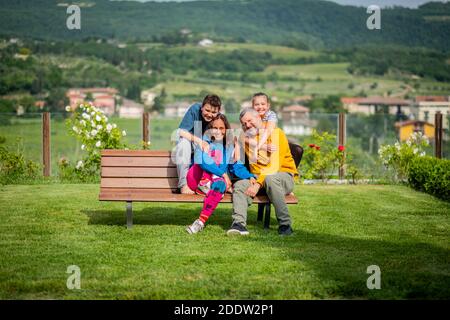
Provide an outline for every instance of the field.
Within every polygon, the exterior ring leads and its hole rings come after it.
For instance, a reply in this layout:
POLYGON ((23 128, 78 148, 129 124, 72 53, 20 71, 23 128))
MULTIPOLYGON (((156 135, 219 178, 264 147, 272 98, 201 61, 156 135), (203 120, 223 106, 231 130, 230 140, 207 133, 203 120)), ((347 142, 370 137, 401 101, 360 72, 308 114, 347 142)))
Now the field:
POLYGON ((100 185, 75 185, 49 184, 30 186, 0 186, 0 199, 5 207, 0 214, 0 299, 262 299, 419 299, 449 299, 450 292, 449 204, 405 187, 376 185, 356 186, 296 186, 295 193, 301 202, 290 209, 293 220, 294 235, 285 239, 277 235, 275 218, 272 214, 271 228, 267 233, 256 220, 256 206, 251 207, 248 220, 250 237, 230 238, 224 234, 231 224, 230 205, 219 206, 203 233, 194 236, 186 234, 184 227, 196 219, 201 204, 138 203, 134 205, 135 215, 133 230, 127 230, 125 226, 124 203, 101 202, 97 200, 100 185), (81 290, 70 290, 66 288, 67 268, 72 264, 81 268, 81 290), (381 290, 369 290, 366 285, 368 277, 367 266, 378 265, 381 271, 381 290))

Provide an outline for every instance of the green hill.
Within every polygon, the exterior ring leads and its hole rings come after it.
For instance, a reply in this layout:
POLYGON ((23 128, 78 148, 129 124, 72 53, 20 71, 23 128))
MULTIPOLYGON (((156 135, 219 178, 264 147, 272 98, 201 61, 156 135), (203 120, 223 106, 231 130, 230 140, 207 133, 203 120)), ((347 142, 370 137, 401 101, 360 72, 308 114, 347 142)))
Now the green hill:
POLYGON ((115 38, 122 40, 151 41, 184 28, 189 28, 196 36, 206 36, 218 40, 241 42, 249 41, 253 42, 277 44, 286 44, 299 47, 324 48, 348 47, 361 44, 394 44, 408 46, 419 46, 446 50, 450 49, 448 38, 450 31, 450 3, 429 3, 416 9, 401 8, 383 9, 381 17, 381 30, 368 30, 366 26, 368 15, 365 8, 339 5, 328 1, 310 0, 267 0, 203 1, 172 3, 95 0, 85 0, 81 9, 81 30, 67 30, 66 25, 67 13, 62 1, 50 0, 18 1, 0 0, 0 34, 6 36, 29 37, 47 39, 78 39, 90 37, 115 38))

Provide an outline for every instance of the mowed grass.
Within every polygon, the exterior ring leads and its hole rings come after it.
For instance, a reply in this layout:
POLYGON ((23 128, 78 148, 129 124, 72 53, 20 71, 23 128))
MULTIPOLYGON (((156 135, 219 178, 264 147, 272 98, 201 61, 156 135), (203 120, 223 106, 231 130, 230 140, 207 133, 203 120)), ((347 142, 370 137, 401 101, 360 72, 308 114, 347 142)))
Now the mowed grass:
POLYGON ((250 235, 246 237, 228 237, 224 234, 231 224, 231 205, 220 205, 203 232, 196 235, 188 235, 183 228, 198 217, 201 204, 134 203, 135 223, 133 230, 125 229, 124 203, 98 202, 99 185, 23 185, 0 187, 0 197, 3 209, 0 213, 0 299, 272 299, 383 299, 387 298, 402 299, 449 299, 450 292, 449 204, 405 187, 376 185, 346 186, 296 186, 295 192, 301 201, 298 205, 290 207, 295 232, 292 237, 281 238, 276 231, 276 219, 272 216, 270 232, 264 231, 260 223, 256 223, 256 205, 251 206, 248 219, 250 235), (81 290, 70 290, 66 288, 67 268, 72 264, 81 268, 81 290), (369 265, 378 265, 381 270, 381 290, 369 290, 365 284, 369 276, 366 272, 369 265))

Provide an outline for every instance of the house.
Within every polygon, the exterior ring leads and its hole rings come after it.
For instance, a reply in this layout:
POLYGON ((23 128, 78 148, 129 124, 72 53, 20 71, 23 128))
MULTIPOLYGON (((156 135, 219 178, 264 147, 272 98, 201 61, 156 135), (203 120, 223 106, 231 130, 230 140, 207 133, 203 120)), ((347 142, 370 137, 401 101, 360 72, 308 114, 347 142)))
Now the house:
POLYGON ((202 47, 209 47, 213 45, 213 41, 209 39, 202 39, 202 40, 198 42, 198 45, 202 47))
POLYGON ((411 100, 399 99, 401 98, 388 97, 372 96, 370 97, 342 97, 341 100, 344 109, 351 113, 361 113, 367 115, 371 115, 379 113, 385 113, 395 115, 400 119, 410 117, 413 113, 413 103, 411 100))
POLYGON ((45 101, 41 100, 37 100, 34 105, 40 110, 43 110, 44 106, 45 108, 46 103, 45 101))
POLYGON ((450 116, 450 96, 416 96, 414 105, 415 109, 415 115, 416 119, 421 121, 434 123, 435 114, 440 111, 443 116, 443 128, 449 128, 448 116, 450 116))
POLYGON ((397 130, 397 135, 400 141, 405 141, 409 138, 412 133, 416 132, 420 132, 424 135, 430 138, 434 137, 435 128, 433 124, 423 121, 417 120, 411 120, 407 121, 397 122, 395 126, 397 130))
POLYGON ((164 112, 165 117, 183 117, 188 109, 191 105, 192 104, 186 101, 178 101, 173 103, 166 105, 164 112))
POLYGON ((123 98, 122 100, 122 104, 119 108, 119 117, 122 118, 131 118, 136 119, 141 118, 143 113, 144 113, 144 105, 129 99, 123 98))
POLYGON ((73 111, 80 103, 85 102, 87 98, 91 97, 93 105, 99 108, 109 116, 115 113, 116 107, 116 100, 118 91, 113 88, 72 88, 67 91, 66 95, 69 99, 69 104, 73 111))
POLYGON ((301 105, 293 105, 282 108, 281 112, 282 128, 284 132, 288 135, 310 135, 314 126, 314 122, 310 120, 309 115, 309 108, 301 105))

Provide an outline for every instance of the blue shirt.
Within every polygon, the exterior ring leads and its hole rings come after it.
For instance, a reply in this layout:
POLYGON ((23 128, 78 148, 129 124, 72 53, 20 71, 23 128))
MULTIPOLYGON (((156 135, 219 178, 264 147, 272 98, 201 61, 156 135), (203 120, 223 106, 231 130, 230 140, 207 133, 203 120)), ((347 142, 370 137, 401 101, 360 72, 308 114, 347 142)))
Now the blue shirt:
POLYGON ((206 129, 208 122, 205 121, 201 113, 201 104, 199 103, 195 103, 188 109, 183 118, 179 126, 179 129, 182 129, 189 132, 189 133, 194 134, 194 130, 195 126, 201 126, 201 128, 197 129, 202 135, 206 129))
POLYGON ((224 149, 222 141, 218 142, 212 142, 209 138, 204 136, 203 139, 208 142, 210 147, 210 151, 215 150, 219 150, 223 154, 222 161, 219 165, 216 164, 213 158, 209 156, 209 154, 202 151, 201 148, 197 146, 194 153, 194 163, 198 164, 203 170, 215 175, 221 176, 225 173, 230 173, 240 179, 248 179, 255 176, 249 172, 245 166, 240 161, 234 162, 233 156, 234 145, 230 145, 224 152, 224 149))

